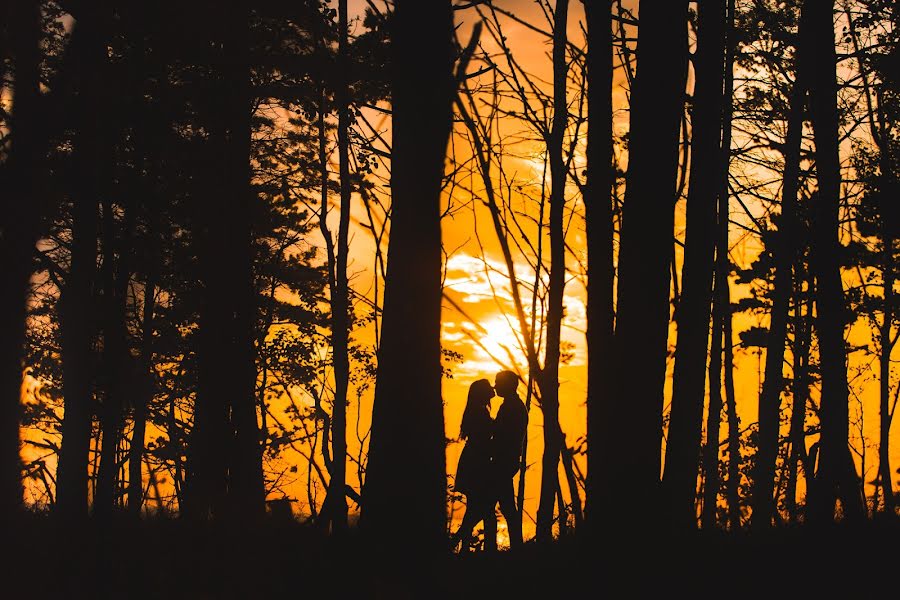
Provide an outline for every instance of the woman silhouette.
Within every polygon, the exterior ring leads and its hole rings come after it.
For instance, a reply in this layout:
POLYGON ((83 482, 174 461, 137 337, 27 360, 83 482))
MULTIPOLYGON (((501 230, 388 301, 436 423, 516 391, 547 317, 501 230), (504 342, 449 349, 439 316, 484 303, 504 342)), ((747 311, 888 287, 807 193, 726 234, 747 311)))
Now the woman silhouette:
POLYGON ((453 550, 462 541, 461 551, 466 551, 470 545, 473 530, 479 521, 484 521, 485 541, 485 549, 496 549, 496 529, 497 525, 494 507, 491 478, 491 441, 493 429, 493 420, 490 414, 490 402, 494 395, 494 390, 488 379, 479 379, 470 386, 460 429, 460 437, 466 441, 459 459, 455 481, 455 490, 466 496, 466 506, 461 526, 451 538, 453 550))

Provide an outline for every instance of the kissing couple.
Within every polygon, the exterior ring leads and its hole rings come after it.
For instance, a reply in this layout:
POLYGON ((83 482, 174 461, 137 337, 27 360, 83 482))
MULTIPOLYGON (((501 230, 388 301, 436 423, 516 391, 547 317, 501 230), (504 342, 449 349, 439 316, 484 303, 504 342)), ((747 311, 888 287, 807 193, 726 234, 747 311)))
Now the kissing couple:
POLYGON ((520 377, 512 371, 501 371, 496 374, 494 387, 488 379, 479 379, 470 386, 460 429, 460 438, 466 441, 459 459, 455 481, 455 490, 467 496, 465 511, 461 526, 451 537, 451 547, 454 551, 459 543, 463 553, 471 546, 474 528, 480 521, 484 522, 485 550, 493 551, 497 550, 497 522, 495 508, 497 503, 506 522, 512 550, 523 544, 521 514, 516 505, 513 479, 520 466, 528 419, 527 411, 517 392, 520 377), (490 403, 495 393, 503 399, 495 417, 491 416, 490 403))

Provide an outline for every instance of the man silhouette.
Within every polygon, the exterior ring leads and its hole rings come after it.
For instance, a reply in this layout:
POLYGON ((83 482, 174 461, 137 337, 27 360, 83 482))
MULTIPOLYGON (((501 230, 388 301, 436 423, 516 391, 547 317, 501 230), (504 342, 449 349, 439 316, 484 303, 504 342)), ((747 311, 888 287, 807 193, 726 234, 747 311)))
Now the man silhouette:
POLYGON ((518 376, 512 371, 500 371, 495 378, 495 391, 503 400, 498 410, 494 424, 493 449, 493 467, 496 489, 496 497, 507 524, 511 548, 518 548, 523 544, 520 512, 516 505, 513 478, 519 470, 523 445, 526 433, 528 416, 525 406, 517 394, 518 376))

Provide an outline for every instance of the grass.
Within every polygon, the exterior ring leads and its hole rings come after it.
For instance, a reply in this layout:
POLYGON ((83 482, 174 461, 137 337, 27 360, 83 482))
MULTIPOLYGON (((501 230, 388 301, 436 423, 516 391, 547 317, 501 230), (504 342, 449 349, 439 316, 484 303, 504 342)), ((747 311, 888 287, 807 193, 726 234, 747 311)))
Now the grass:
POLYGON ((478 598, 733 598, 894 597, 900 584, 897 568, 900 564, 900 529, 896 520, 870 522, 858 527, 839 525, 817 529, 802 526, 782 528, 768 532, 696 533, 680 536, 627 532, 618 538, 564 539, 545 546, 529 542, 520 552, 474 553, 424 561, 422 549, 412 548, 391 552, 369 549, 354 529, 341 541, 296 522, 270 521, 252 529, 193 524, 168 518, 131 519, 117 518, 103 525, 90 521, 78 527, 60 525, 47 515, 25 514, 8 528, 4 578, 7 598, 184 598, 188 599, 247 598, 458 598, 468 600, 478 598))

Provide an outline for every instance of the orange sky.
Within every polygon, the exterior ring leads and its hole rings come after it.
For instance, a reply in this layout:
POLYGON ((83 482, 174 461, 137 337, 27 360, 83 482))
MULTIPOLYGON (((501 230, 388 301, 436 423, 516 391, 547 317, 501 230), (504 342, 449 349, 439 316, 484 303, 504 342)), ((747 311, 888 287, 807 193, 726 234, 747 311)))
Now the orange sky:
MULTIPOLYGON (((454 367, 454 376, 443 384, 447 438, 456 438, 469 384, 480 377, 491 378, 500 368, 508 368, 506 348, 517 358, 514 367, 524 373, 527 364, 515 341, 519 333, 512 308, 506 271, 486 208, 471 199, 483 195, 483 185, 476 173, 466 176, 445 200, 457 209, 443 221, 443 241, 449 256, 446 267, 446 294, 466 311, 464 315, 445 302, 442 334, 444 347, 463 354, 464 360, 454 367), (500 363, 490 356, 503 357, 500 363), (483 244, 483 257, 478 240, 483 244)), ((568 210, 574 212, 566 241, 574 252, 567 257, 570 276, 565 292, 566 315, 563 324, 563 340, 573 345, 573 359, 560 370, 560 418, 570 446, 585 434, 586 351, 585 346, 585 293, 578 276, 584 259, 584 227, 577 190, 571 183, 567 188, 568 210)), ((502 165, 509 176, 514 176, 521 190, 513 188, 511 203, 527 215, 536 216, 534 198, 540 195, 542 172, 542 147, 522 123, 508 118, 499 126, 498 135, 509 148, 502 165)), ((374 247, 371 234, 361 226, 369 220, 359 197, 353 196, 350 269, 354 291, 372 299, 374 292, 374 247)), ((504 30, 517 60, 546 85, 551 78, 548 39, 503 17, 504 30)), ((760 367, 765 356, 736 348, 736 374, 738 409, 745 427, 756 419, 760 367)), ((535 466, 528 471, 525 511, 531 517, 536 515, 542 431, 541 411, 532 406, 528 435, 528 463, 535 466)), ((865 431, 869 445, 877 443, 877 378, 854 380, 854 391, 865 408, 865 431)), ((363 395, 358 414, 355 404, 349 408, 349 452, 355 455, 359 449, 353 429, 367 430, 371 408, 371 390, 363 395)), ((307 462, 289 450, 284 460, 297 463, 298 472, 288 494, 299 501, 294 510, 305 512, 307 462)), ((507 0, 496 3, 545 30, 550 28, 532 0, 507 0)), ((732 228, 733 260, 747 265, 757 251, 757 242, 737 228, 732 228)), ((628 129, 623 72, 618 69, 614 86, 615 124, 618 134, 628 129)), ((569 36, 573 44, 582 46, 582 2, 570 2, 569 36)), ((462 125, 458 123, 452 146, 459 161, 469 156, 462 125)), ((371 110, 365 114, 389 143, 389 120, 371 110)), ((476 16, 471 9, 455 13, 462 22, 460 37, 465 41, 476 16)), ((519 279, 532 283, 535 274, 520 254, 516 259, 519 279)), ((462 444, 455 442, 448 445, 447 464, 451 477, 454 472, 462 444)), ((373 329, 369 326, 353 333, 356 342, 373 343, 373 329)), ((756 322, 747 315, 736 316, 734 336, 756 322)), ((871 480, 875 472, 876 448, 868 449, 866 480, 871 480)), ((676 236, 683 240, 684 202, 677 206, 676 236)), ((900 466, 900 442, 894 439, 892 453, 894 467, 900 466)), ((321 235, 316 228, 308 242, 322 247, 321 235)), ((864 361, 860 352, 850 357, 853 370, 864 361)), ((856 326, 853 341, 864 340, 867 332, 856 326)), ((350 0, 351 14, 366 4, 361 0, 350 0)), ((336 230, 337 210, 331 210, 329 221, 332 231, 336 230)), ((751 210, 762 216, 763 208, 757 203, 747 201, 751 210)), ((585 130, 581 131, 576 153, 583 152, 585 130)), ((670 400, 672 363, 666 389, 666 403, 670 400)), ((735 204, 732 208, 735 220, 746 220, 735 204)), ((354 465, 348 467, 350 483, 356 486, 354 465)), ((534 530, 529 517, 525 518, 526 537, 534 530)), ((674 347, 676 332, 673 324, 670 328, 670 344, 674 347)), ((376 177, 388 177, 384 166, 376 172, 376 177)), ((531 303, 527 290, 522 290, 526 305, 531 303)), ((747 291, 734 288, 733 298, 747 291)), ((486 31, 481 39, 491 48, 486 31)), ((627 0, 625 6, 636 6, 636 0, 627 0)), ((330 169, 336 178, 337 163, 330 169)), ((297 397, 303 399, 303 391, 297 390, 297 397)), ((481 67, 473 62, 470 71, 481 67)), ((680 248, 675 256, 680 265, 680 248)), ((357 398, 353 388, 349 398, 357 398)))

